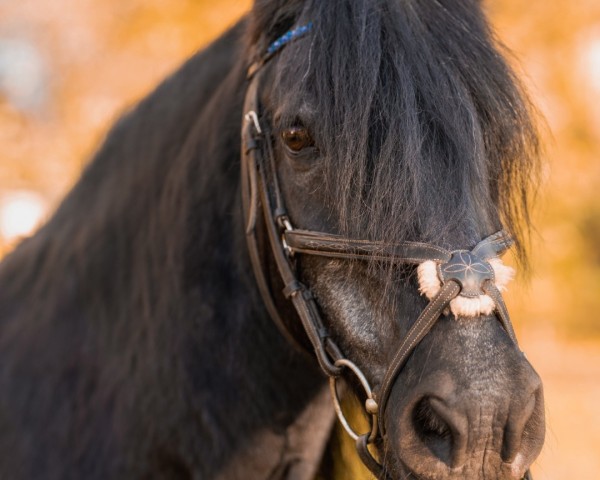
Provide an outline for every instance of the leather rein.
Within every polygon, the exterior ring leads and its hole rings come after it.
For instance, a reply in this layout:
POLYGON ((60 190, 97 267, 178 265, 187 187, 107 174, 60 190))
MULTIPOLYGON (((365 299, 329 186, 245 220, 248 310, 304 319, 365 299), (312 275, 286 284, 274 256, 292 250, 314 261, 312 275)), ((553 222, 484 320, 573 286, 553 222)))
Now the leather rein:
POLYGON ((283 295, 294 307, 321 369, 329 377, 332 396, 337 415, 344 428, 355 441, 358 454, 362 461, 378 479, 385 475, 383 467, 371 454, 368 446, 385 437, 385 411, 395 381, 411 354, 450 305, 451 301, 471 288, 490 296, 494 302, 494 312, 516 346, 517 342, 508 313, 500 292, 493 281, 493 274, 472 272, 466 276, 446 272, 460 258, 489 267, 488 260, 501 256, 514 243, 506 232, 500 231, 484 239, 470 251, 450 251, 431 244, 416 242, 385 243, 380 241, 353 239, 337 235, 295 228, 287 214, 277 175, 271 135, 265 112, 261 111, 259 89, 262 67, 273 55, 273 51, 248 68, 248 83, 243 109, 241 165, 241 187, 247 246, 258 288, 267 310, 281 333, 288 341, 302 351, 307 351, 280 316, 272 291, 272 273, 266 269, 263 245, 268 244, 283 286, 283 295), (294 260, 294 255, 312 255, 350 260, 378 260, 400 264, 418 265, 433 260, 438 266, 443 282, 439 291, 421 313, 402 341, 388 368, 383 380, 375 392, 357 365, 345 356, 325 327, 319 307, 310 289, 299 279, 294 260), (350 370, 362 385, 366 395, 365 410, 370 420, 370 430, 365 433, 356 433, 342 413, 335 382, 350 370))

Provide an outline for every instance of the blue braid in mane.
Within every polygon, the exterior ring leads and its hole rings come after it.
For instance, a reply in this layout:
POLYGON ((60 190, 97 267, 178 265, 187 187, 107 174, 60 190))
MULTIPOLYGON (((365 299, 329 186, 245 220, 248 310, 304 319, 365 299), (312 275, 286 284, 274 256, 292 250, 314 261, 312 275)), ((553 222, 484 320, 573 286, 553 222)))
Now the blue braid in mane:
POLYGON ((267 55, 271 56, 274 54, 288 43, 299 38, 303 36, 312 30, 313 24, 314 23, 310 22, 308 24, 294 28, 295 29, 290 30, 276 40, 268 47, 267 51, 267 55))

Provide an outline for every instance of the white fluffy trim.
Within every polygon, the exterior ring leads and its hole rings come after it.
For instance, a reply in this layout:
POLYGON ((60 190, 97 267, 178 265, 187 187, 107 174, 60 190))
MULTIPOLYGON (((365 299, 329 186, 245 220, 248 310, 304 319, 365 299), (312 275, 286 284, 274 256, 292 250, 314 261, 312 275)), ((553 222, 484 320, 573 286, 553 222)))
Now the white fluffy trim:
MULTIPOLYGON (((495 306, 493 299, 487 295, 482 295, 472 298, 459 295, 450 302, 450 309, 456 317, 472 317, 491 314, 494 310, 495 306)), ((442 286, 437 269, 437 263, 433 261, 425 261, 419 265, 417 269, 420 293, 430 299, 434 298, 439 292, 442 286)), ((506 290, 507 284, 511 281, 514 276, 514 268, 504 265, 500 258, 492 258, 488 262, 494 270, 495 282, 496 287, 501 291, 506 290)))

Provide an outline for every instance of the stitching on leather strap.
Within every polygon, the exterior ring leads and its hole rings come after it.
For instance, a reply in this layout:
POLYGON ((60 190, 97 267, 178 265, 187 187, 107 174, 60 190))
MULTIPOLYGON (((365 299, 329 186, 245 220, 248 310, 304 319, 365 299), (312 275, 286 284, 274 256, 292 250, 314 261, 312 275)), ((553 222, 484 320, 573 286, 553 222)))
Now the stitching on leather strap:
MULTIPOLYGON (((448 251, 440 247, 419 242, 409 242, 393 243, 373 241, 361 239, 347 239, 340 236, 336 236, 300 230, 286 232, 286 239, 289 245, 298 250, 306 249, 306 253, 311 253, 310 246, 316 250, 323 249, 328 249, 336 251, 340 251, 357 250, 357 253, 351 252, 350 254, 360 255, 359 252, 372 253, 377 254, 383 250, 398 249, 410 249, 421 248, 426 249, 428 254, 433 251, 438 252, 441 256, 440 261, 445 259, 450 255, 448 251)), ((401 257, 392 253, 387 256, 394 257, 401 257)), ((436 259, 429 255, 425 259, 436 259)))
POLYGON ((427 328, 431 326, 439 317, 452 298, 456 297, 460 291, 460 286, 456 283, 452 281, 447 283, 434 299, 429 303, 415 323, 408 332, 407 336, 394 357, 383 380, 381 392, 382 396, 379 400, 379 418, 382 419, 389 396, 391 392, 391 385, 401 367, 414 347, 421 339, 427 328))
POLYGON ((445 262, 448 258, 441 258, 428 256, 416 257, 403 257, 391 255, 386 255, 371 253, 347 253, 336 251, 325 251, 318 249, 307 249, 291 245, 292 250, 297 253, 302 253, 306 254, 331 258, 339 258, 359 260, 374 260, 389 261, 401 263, 410 263, 417 264, 429 260, 441 263, 445 262))

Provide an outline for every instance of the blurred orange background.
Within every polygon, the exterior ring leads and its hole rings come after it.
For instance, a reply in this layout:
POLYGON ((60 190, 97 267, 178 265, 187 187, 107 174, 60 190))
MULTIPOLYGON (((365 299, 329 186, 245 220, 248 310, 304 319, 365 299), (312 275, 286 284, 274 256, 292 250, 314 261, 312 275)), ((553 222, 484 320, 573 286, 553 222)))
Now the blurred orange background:
MULTIPOLYGON (((600 473, 600 323, 596 317, 600 304, 600 4, 597 0, 528 0, 488 0, 485 4, 498 37, 515 53, 510 60, 520 73, 545 120, 544 141, 546 146, 544 177, 535 218, 536 233, 532 247, 534 273, 530 283, 521 282, 508 297, 523 348, 545 382, 548 431, 546 445, 533 471, 537 479, 550 480, 569 478, 596 479, 600 473)), ((126 0, 6 0, 0 3, 0 257, 50 215, 66 191, 77 181, 79 173, 118 114, 140 98, 193 53, 233 23, 250 8, 251 0, 126 0)))

